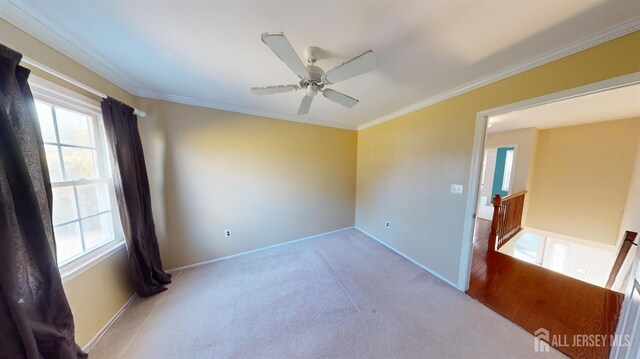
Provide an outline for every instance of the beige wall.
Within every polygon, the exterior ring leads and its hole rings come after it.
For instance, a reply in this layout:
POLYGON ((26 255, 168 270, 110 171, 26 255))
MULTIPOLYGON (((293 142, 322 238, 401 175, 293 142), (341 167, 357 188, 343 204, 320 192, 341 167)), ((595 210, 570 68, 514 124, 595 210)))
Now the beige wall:
MULTIPOLYGON (((623 216, 622 217, 620 229, 618 233, 616 249, 617 251, 620 247, 626 231, 630 231, 640 233, 640 144, 636 154, 634 169, 631 177, 631 181, 629 191, 627 195, 623 216)), ((611 289, 623 292, 627 291, 630 280, 633 276, 633 266, 638 250, 637 246, 633 246, 629 252, 611 289)))
POLYGON ((527 226, 543 230, 611 245, 616 244, 625 205, 630 186, 640 135, 640 118, 541 130, 539 135, 533 179, 530 193, 527 226))
POLYGON ((620 230, 617 238, 619 245, 626 231, 631 231, 640 233, 640 146, 639 144, 636 154, 634 167, 630 182, 629 190, 626 199, 623 216, 621 222, 620 230))
POLYGON ((391 246, 448 280, 462 287, 465 280, 461 276, 461 259, 465 213, 465 196, 449 194, 449 184, 467 184, 469 180, 475 121, 477 112, 539 96, 635 72, 640 71, 640 31, 628 35, 509 78, 358 132, 358 156, 356 225, 391 246), (387 219, 392 222, 388 230, 384 224, 387 219))
MULTIPOLYGON (((74 316, 77 342, 83 347, 98 331, 122 306, 132 296, 134 291, 130 282, 126 262, 126 252, 124 248, 110 257, 72 279, 64 284, 65 291, 74 316)), ((0 42, 45 65, 70 77, 128 103, 134 103, 131 95, 36 39, 18 29, 0 18, 0 42)), ((77 90, 68 84, 37 69, 33 73, 67 87, 77 90)))
POLYGON ((165 228, 157 228, 163 262, 168 269, 234 254, 354 225, 355 201, 357 132, 353 131, 270 119, 216 110, 145 99, 138 99, 137 105, 149 114, 139 122, 145 149, 145 157, 152 182, 153 206, 156 223, 165 223, 165 228), (231 228, 232 236, 226 239, 223 232, 231 228))

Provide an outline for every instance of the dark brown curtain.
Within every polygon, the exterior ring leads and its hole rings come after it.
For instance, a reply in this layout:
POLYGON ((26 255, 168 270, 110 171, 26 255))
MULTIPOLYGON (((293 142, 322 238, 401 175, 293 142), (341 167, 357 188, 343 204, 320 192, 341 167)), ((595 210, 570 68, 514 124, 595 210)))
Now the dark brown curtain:
POLYGON ((115 188, 123 226, 128 247, 130 267, 136 291, 141 296, 148 296, 166 290, 164 284, 170 283, 171 276, 163 271, 161 262, 150 200, 150 191, 143 151, 137 125, 137 117, 134 113, 134 109, 112 98, 103 99, 101 104, 105 127, 105 131, 115 159, 115 188))
POLYGON ((52 195, 43 144, 33 98, 27 82, 29 71, 19 65, 22 55, 0 44, 0 358, 87 358, 75 343, 73 317, 64 293, 56 261, 51 212, 52 195))

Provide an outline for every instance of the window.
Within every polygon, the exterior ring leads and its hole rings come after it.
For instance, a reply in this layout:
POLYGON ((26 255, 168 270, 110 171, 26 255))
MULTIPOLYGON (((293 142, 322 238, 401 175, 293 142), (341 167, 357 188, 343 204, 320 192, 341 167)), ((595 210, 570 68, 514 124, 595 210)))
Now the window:
POLYGON ((501 190, 507 192, 509 191, 511 179, 512 168, 513 168, 514 151, 515 150, 511 149, 506 151, 505 164, 503 177, 502 186, 501 190))
POLYGON ((550 260, 549 269, 560 273, 564 273, 566 265, 567 258, 568 246, 566 243, 562 243, 558 241, 552 242, 551 256, 550 260))
POLYGON ((115 199, 110 164, 100 109, 97 102, 70 91, 45 82, 40 79, 31 84, 35 99, 46 155, 53 193, 53 223, 56 241, 58 265, 62 267, 95 252, 109 244, 121 242, 122 238, 117 210, 114 207, 115 199))

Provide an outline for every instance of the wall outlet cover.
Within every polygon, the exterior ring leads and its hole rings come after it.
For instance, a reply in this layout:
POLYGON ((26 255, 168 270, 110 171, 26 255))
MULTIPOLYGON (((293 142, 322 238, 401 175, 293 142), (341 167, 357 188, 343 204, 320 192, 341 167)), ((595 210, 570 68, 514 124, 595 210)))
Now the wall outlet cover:
POLYGON ((450 193, 453 194, 463 194, 463 185, 457 184, 452 184, 450 187, 450 193))

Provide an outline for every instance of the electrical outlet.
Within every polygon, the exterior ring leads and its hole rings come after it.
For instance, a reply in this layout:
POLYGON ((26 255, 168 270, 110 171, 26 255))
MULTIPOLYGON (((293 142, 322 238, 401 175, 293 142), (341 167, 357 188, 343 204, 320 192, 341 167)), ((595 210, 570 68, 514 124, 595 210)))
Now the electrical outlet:
POLYGON ((386 228, 388 228, 389 230, 390 226, 390 222, 388 220, 385 224, 386 228))
POLYGON ((225 231, 225 237, 230 237, 231 235, 231 231, 232 230, 228 229, 226 230, 225 231))
POLYGON ((450 187, 450 193, 453 194, 463 194, 463 185, 456 184, 452 184, 450 187))

